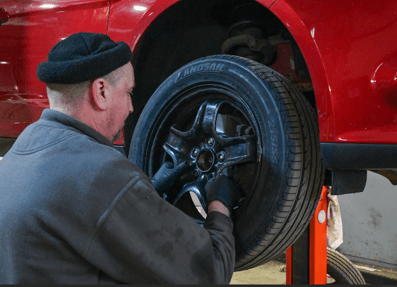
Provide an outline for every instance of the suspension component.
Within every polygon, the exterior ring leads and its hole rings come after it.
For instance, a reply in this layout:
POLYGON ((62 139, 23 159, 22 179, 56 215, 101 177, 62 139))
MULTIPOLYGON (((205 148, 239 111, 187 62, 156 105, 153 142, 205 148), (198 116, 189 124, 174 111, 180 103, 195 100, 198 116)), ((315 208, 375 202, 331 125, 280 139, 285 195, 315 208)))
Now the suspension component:
POLYGON ((256 61, 266 65, 272 62, 276 52, 273 46, 270 42, 263 38, 264 33, 257 23, 253 21, 248 20, 244 20, 236 23, 229 28, 229 34, 230 38, 225 41, 222 46, 222 54, 231 54, 240 56, 248 58, 256 61))

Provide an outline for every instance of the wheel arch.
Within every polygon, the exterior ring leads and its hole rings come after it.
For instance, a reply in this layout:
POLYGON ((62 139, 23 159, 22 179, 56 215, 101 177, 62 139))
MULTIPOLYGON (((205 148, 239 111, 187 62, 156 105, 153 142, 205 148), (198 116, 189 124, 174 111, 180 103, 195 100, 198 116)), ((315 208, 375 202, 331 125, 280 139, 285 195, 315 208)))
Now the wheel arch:
MULTIPOLYGON (((134 92, 137 96, 133 101, 135 111, 126 122, 125 131, 125 147, 128 154, 131 137, 139 116, 144 106, 157 87, 173 72, 185 64, 198 58, 221 53, 221 45, 227 38, 227 28, 218 23, 212 14, 210 9, 215 1, 221 3, 225 0, 214 1, 171 0, 167 1, 155 1, 147 10, 142 17, 138 19, 132 14, 125 14, 126 3, 123 7, 111 7, 108 35, 116 40, 123 40, 131 46, 134 53, 133 63, 136 77, 136 88, 134 92), (121 31, 120 27, 127 24, 135 26, 127 30, 121 31), (130 20, 124 19, 131 16, 130 20)), ((281 22, 296 42, 306 62, 312 80, 315 97, 315 104, 317 109, 321 142, 332 141, 329 137, 333 132, 332 109, 327 79, 319 51, 314 40, 310 34, 310 29, 306 27, 295 11, 283 0, 233 0, 228 3, 257 2, 266 10, 266 17, 270 14, 281 22)))
POLYGON ((323 61, 322 62, 321 53, 311 33, 314 29, 305 25, 304 21, 301 18, 288 4, 285 0, 278 0, 270 9, 273 14, 282 22, 292 35, 304 57, 307 66, 311 77, 314 91, 317 110, 321 142, 332 142, 332 136, 334 130, 333 113, 332 104, 330 95, 331 87, 328 81, 323 61))

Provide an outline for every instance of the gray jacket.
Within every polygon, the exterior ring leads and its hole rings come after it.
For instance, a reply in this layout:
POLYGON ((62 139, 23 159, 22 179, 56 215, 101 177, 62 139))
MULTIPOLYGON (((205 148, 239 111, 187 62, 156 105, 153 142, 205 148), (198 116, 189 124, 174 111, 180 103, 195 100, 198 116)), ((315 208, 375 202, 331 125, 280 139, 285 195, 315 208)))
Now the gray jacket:
POLYGON ((218 212, 210 212, 203 228, 181 211, 160 198, 146 175, 123 155, 102 135, 78 120, 53 110, 44 110, 41 119, 26 128, 0 163, 0 284, 37 283, 86 284, 111 283, 229 283, 234 269, 235 250, 232 232, 233 224, 230 218, 218 212))

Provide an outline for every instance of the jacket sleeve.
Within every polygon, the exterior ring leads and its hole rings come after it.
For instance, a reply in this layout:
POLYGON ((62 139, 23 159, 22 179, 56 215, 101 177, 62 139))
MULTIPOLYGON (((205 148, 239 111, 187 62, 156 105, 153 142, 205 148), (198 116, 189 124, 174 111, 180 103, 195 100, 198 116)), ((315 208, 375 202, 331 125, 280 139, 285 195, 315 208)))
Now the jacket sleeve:
POLYGON ((147 178, 137 177, 129 182, 114 200, 98 222, 84 255, 87 260, 102 271, 116 279, 129 284, 159 283, 182 284, 229 284, 233 273, 235 258, 235 252, 232 220, 227 216, 217 212, 209 212, 203 228, 187 215, 158 196, 150 182, 147 178))

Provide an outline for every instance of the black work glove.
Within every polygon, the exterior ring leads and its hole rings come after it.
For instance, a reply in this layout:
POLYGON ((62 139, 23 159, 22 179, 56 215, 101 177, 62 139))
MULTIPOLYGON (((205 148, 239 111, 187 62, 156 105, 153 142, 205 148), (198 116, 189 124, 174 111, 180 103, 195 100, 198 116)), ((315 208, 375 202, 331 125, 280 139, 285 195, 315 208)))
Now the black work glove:
POLYGON ((161 197, 164 193, 169 190, 169 188, 173 185, 175 180, 186 171, 187 171, 188 167, 186 161, 179 164, 175 167, 174 166, 172 162, 164 162, 164 163, 156 173, 151 180, 153 185, 161 197))
POLYGON ((221 175, 216 178, 208 181, 205 187, 207 198, 208 205, 213 201, 218 200, 222 202, 229 210, 231 214, 233 207, 236 206, 240 198, 240 194, 239 189, 236 183, 231 179, 224 175, 221 175))

